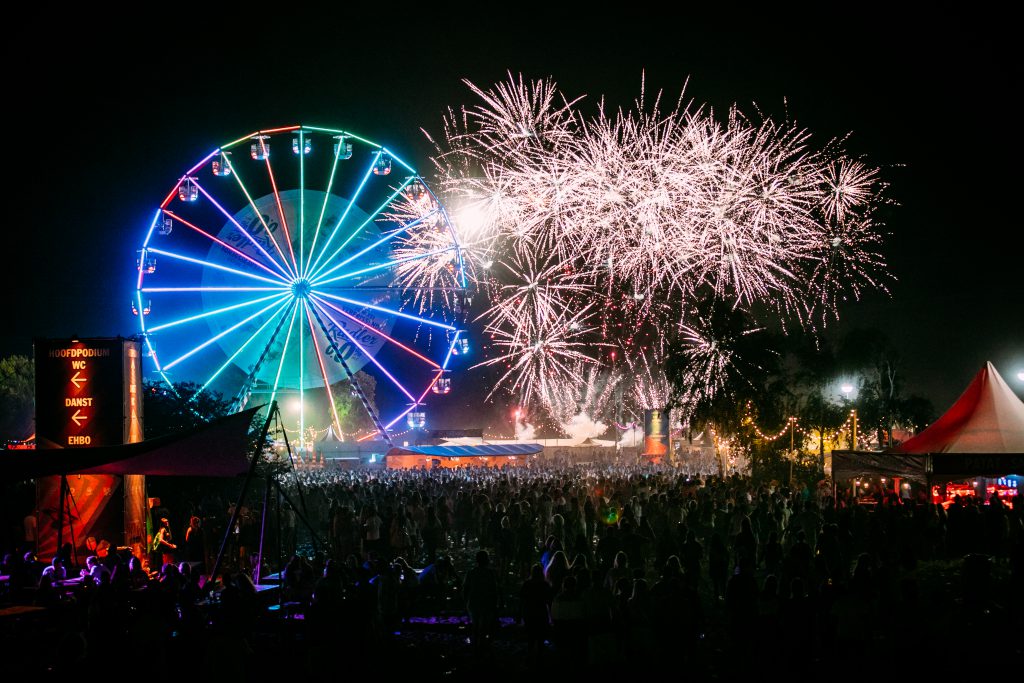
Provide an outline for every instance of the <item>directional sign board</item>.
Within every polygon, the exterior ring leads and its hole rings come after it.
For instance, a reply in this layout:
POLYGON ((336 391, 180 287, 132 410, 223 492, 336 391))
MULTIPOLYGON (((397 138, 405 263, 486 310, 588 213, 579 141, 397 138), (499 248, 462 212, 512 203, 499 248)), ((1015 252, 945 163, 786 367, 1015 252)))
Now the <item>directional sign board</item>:
POLYGON ((142 440, 142 430, 140 348, 138 342, 122 338, 95 338, 91 339, 40 339, 35 341, 36 381, 36 424, 37 440, 41 445, 49 441, 60 447, 71 448, 122 444, 142 440))

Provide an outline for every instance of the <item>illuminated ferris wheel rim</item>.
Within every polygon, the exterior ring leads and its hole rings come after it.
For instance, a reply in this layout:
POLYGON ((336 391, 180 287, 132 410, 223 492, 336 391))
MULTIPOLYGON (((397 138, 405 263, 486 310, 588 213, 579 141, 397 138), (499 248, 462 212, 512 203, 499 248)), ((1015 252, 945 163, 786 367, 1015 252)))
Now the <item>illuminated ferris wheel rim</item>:
MULTIPOLYGON (((227 334, 270 313, 264 323, 202 385, 197 395, 203 392, 234 359, 260 335, 274 329, 255 366, 236 397, 236 404, 244 401, 257 385, 261 367, 287 321, 287 333, 268 404, 276 395, 296 319, 304 317, 329 401, 334 425, 341 434, 324 356, 332 351, 386 440, 387 430, 407 414, 421 425, 425 421, 420 407, 428 393, 447 394, 451 383, 446 376, 452 356, 468 351, 468 340, 458 326, 353 298, 353 292, 429 290, 463 292, 467 286, 462 252, 445 208, 414 169, 390 149, 344 129, 302 125, 257 130, 215 149, 182 175, 155 212, 139 254, 137 283, 132 307, 138 316, 147 352, 162 380, 174 388, 166 372, 227 334), (339 331, 409 399, 407 407, 385 425, 373 413, 331 333, 339 331), (170 327, 264 303, 261 309, 219 335, 167 363, 161 364, 153 337, 170 327), (142 297, 151 293, 190 292, 224 292, 256 294, 258 298, 160 325, 146 325, 151 306, 142 297), (360 326, 431 367, 430 382, 422 392, 411 392, 346 330, 346 324, 360 326), (352 306, 443 331, 450 338, 442 358, 430 359, 345 309, 352 306), (144 279, 155 272, 154 255, 198 265, 206 271, 248 278, 244 287, 145 287, 144 279), (271 164, 270 138, 292 133, 292 151, 299 161, 299 189, 298 250, 288 226, 287 215, 271 164), (311 150, 311 137, 329 134, 334 140, 333 164, 307 256, 306 194, 319 191, 305 187, 305 159, 311 150), (384 243, 394 244, 400 236, 426 224, 441 225, 450 237, 450 244, 441 249, 390 260, 361 269, 343 269, 384 243), (339 162, 352 157, 354 142, 369 147, 374 156, 333 230, 318 245, 329 201, 339 198, 331 194, 339 162), (393 161, 410 174, 330 256, 327 251, 352 208, 362 212, 356 202, 371 176, 390 176, 393 161), (233 176, 270 241, 262 244, 199 182, 198 174, 208 166, 215 176, 233 176), (167 237, 178 223, 210 239, 210 254, 221 248, 246 264, 247 272, 208 260, 198 259, 152 246, 155 233, 167 237), (176 196, 185 204, 195 203, 201 197, 210 202, 249 243, 233 246, 169 209, 176 196), (379 284, 392 270, 412 261, 438 255, 452 260, 452 279, 446 286, 421 286, 407 282, 379 284), (252 160, 265 162, 272 193, 254 200, 242 181, 231 158, 232 150, 249 141, 252 160), (374 219, 397 222, 399 226, 352 256, 343 250, 374 219), (379 217, 400 198, 426 202, 427 211, 403 221, 379 217), (288 255, 256 205, 273 195, 288 255)), ((300 323, 298 364, 303 365, 301 346, 306 332, 300 323)), ((300 371, 298 390, 301 395, 306 382, 300 371)))

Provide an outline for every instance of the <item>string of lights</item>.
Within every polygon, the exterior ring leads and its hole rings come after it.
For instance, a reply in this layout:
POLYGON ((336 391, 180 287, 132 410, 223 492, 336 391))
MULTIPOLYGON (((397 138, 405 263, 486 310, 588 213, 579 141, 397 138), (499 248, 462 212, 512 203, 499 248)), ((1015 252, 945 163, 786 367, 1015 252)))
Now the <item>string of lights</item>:
MULTIPOLYGON (((309 441, 315 441, 321 439, 326 436, 330 429, 329 427, 324 429, 317 429, 313 427, 307 427, 304 431, 309 441)), ((365 436, 376 434, 375 430, 370 431, 342 432, 342 436, 351 438, 357 440, 365 436)), ((403 436, 414 430, 407 429, 401 432, 395 432, 389 431, 389 435, 394 438, 403 436)), ((282 426, 281 429, 291 435, 299 435, 302 430, 296 429, 292 429, 282 426)))
MULTIPOLYGON (((796 434, 810 435, 810 431, 799 424, 799 418, 795 416, 788 417, 785 425, 775 433, 769 433, 761 429, 754 421, 750 401, 745 406, 745 414, 742 422, 751 428, 760 439, 769 442, 774 442, 792 430, 796 434)), ((838 434, 842 434, 852 429, 857 419, 855 409, 850 411, 845 421, 833 430, 838 434)))

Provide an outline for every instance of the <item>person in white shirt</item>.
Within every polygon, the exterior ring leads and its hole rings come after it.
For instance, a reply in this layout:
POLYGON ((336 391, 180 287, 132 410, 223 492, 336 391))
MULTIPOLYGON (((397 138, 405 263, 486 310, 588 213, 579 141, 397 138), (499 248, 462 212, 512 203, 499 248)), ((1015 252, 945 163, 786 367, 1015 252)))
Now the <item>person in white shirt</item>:
POLYGON ((50 565, 45 568, 42 573, 42 577, 47 577, 51 583, 55 582, 64 581, 66 578, 66 571, 60 556, 54 556, 50 565))
POLYGON ((99 560, 98 556, 92 555, 86 558, 86 568, 80 571, 82 576, 91 578, 97 586, 108 581, 110 577, 110 572, 99 560))

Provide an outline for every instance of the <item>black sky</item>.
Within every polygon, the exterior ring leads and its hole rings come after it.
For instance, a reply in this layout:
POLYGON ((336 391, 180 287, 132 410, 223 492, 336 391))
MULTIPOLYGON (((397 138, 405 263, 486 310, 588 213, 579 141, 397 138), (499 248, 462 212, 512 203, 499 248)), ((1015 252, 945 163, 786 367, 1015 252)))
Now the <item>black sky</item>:
POLYGON ((786 113, 813 132, 818 142, 853 131, 846 148, 883 168, 898 206, 885 214, 892 234, 885 248, 895 277, 891 297, 876 295, 844 309, 837 332, 859 324, 882 326, 903 350, 911 389, 924 393, 944 410, 985 360, 992 360, 1012 385, 1024 362, 1024 330, 1021 232, 1018 191, 1020 146, 1018 112, 1010 103, 1021 80, 1010 17, 940 7, 904 17, 873 8, 828 16, 785 9, 741 23, 742 9, 683 21, 670 14, 635 17, 572 13, 559 16, 511 5, 482 5, 466 14, 432 13, 428 5, 391 9, 375 18, 282 12, 212 26, 198 6, 167 4, 167 23, 141 23, 136 30, 114 30, 114 18, 95 16, 12 21, 5 49, 9 208, 5 280, 10 316, 0 330, 0 354, 29 353, 32 336, 133 334, 136 326, 129 309, 135 250, 155 204, 188 166, 218 144, 261 127, 307 122, 344 126, 401 151, 425 169, 430 148, 418 128, 437 131, 445 107, 470 100, 462 78, 489 85, 511 70, 532 77, 553 76, 565 92, 626 105, 637 94, 644 71, 648 89, 663 88, 674 98, 687 77, 689 96, 723 111, 732 102, 777 116, 786 113))

